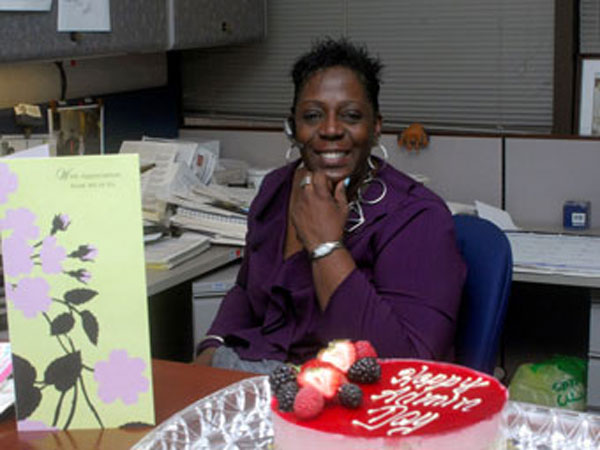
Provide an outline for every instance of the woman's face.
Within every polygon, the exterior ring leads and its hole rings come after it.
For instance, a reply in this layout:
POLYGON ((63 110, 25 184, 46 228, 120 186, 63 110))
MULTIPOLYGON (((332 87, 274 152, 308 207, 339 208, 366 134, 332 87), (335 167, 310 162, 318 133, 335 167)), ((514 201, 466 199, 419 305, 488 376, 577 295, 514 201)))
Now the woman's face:
POLYGON ((335 183, 349 176, 364 173, 370 151, 375 142, 375 137, 381 132, 381 117, 375 114, 364 87, 353 70, 343 67, 332 67, 316 73, 310 77, 301 91, 295 108, 296 140, 302 144, 301 152, 303 160, 307 168, 312 171, 322 171, 335 183))

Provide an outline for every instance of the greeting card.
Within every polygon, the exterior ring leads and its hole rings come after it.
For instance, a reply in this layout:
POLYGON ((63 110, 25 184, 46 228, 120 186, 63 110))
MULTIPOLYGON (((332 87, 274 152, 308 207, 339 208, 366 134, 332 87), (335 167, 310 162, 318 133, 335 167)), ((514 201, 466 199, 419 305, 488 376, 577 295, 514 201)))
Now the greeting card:
POLYGON ((112 428, 134 423, 154 424, 154 415, 145 272, 138 155, 105 155, 76 157, 0 160, 0 223, 9 331, 15 380, 17 425, 19 430, 98 428, 112 428))

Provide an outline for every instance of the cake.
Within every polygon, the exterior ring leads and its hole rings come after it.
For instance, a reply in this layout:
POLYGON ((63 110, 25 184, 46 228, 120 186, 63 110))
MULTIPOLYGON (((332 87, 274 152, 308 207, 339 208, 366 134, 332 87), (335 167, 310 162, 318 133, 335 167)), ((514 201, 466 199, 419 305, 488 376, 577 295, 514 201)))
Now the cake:
POLYGON ((493 377, 458 365, 413 359, 376 360, 381 371, 377 381, 356 382, 363 394, 358 405, 346 406, 330 389, 339 390, 341 386, 349 382, 349 370, 330 369, 331 362, 311 361, 300 369, 295 382, 286 383, 288 388, 297 382, 296 394, 293 388, 284 394, 273 395, 271 406, 275 449, 280 450, 304 449, 308 446, 314 449, 370 449, 389 448, 412 449, 457 449, 464 450, 501 448, 500 422, 502 411, 508 398, 507 390, 493 377), (327 368, 308 378, 302 375, 316 368, 327 368), (282 404, 295 395, 293 407, 281 408, 282 404), (313 401, 322 394, 314 394, 315 389, 322 392, 323 400, 313 401), (300 400, 303 390, 310 391, 300 400))

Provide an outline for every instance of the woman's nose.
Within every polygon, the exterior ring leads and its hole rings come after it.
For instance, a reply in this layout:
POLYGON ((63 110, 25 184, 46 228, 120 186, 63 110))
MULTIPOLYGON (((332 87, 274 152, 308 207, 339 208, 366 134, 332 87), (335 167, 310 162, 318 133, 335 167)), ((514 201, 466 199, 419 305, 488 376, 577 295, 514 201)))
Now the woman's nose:
POLYGON ((322 138, 327 138, 331 139, 334 138, 338 138, 343 135, 344 131, 342 125, 338 119, 335 115, 328 115, 322 123, 319 131, 322 138))

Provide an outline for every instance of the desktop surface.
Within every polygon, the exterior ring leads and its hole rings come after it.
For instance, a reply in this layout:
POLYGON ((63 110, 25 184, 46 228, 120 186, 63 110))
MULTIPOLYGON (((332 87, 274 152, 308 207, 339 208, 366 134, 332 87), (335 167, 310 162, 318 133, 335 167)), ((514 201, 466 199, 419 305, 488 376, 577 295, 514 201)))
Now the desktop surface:
MULTIPOLYGON (((252 374, 161 360, 153 360, 153 370, 156 425, 161 423, 177 412, 201 398, 231 384, 256 375, 252 374)), ((108 449, 112 450, 129 449, 154 428, 148 427, 129 429, 80 430, 49 432, 17 432, 14 412, 10 412, 0 423, 0 449, 25 449, 29 450, 56 449, 64 450, 85 449, 108 449)))

